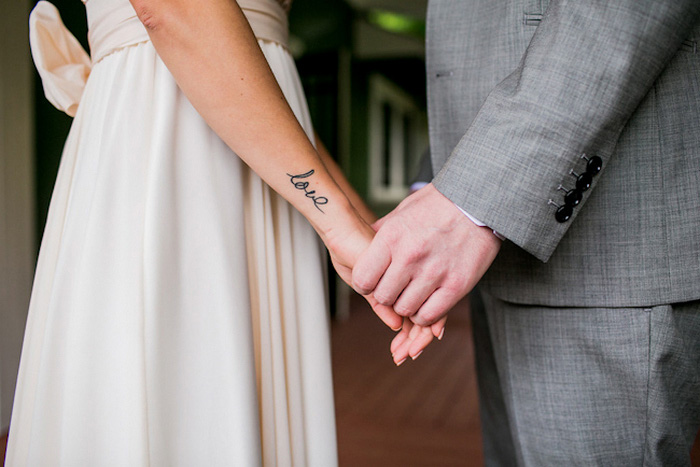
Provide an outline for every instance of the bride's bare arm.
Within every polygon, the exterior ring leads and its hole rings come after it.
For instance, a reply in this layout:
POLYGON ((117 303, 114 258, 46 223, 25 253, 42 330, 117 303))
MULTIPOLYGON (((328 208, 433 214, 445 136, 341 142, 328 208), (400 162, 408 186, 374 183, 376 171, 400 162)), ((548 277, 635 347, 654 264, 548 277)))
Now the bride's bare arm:
POLYGON ((130 0, 147 30, 154 46, 180 87, 201 115, 226 144, 275 190, 285 198, 309 220, 325 241, 333 241, 334 233, 340 229, 346 235, 353 228, 369 237, 371 233, 327 170, 287 103, 261 51, 246 19, 234 0, 130 0))
MULTIPOLYGON (((246 19, 235 0, 130 0, 141 21, 145 26, 156 50, 189 100, 219 137, 263 179, 307 218, 322 238, 346 282, 350 282, 350 267, 374 235, 371 227, 362 219, 328 171, 288 105, 261 51, 246 19)), ((381 319, 392 328, 400 327, 402 319, 389 308, 379 306, 374 308, 381 319)))

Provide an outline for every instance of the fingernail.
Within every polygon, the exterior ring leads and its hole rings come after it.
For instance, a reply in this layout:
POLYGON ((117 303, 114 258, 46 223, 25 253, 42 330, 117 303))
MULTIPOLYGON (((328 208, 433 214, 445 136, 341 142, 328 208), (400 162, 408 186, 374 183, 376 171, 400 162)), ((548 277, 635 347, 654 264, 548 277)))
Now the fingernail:
POLYGON ((439 337, 438 335, 438 340, 442 340, 443 337, 445 332, 445 328, 443 327, 441 331, 439 337))
POLYGON ((422 350, 414 356, 413 355, 412 360, 416 360, 423 352, 423 350, 422 350))
POLYGON ((393 329, 395 328, 390 328, 393 330, 391 331, 397 332, 401 330, 403 326, 402 324, 401 326, 398 326, 400 327, 393 329))
POLYGON ((405 358, 396 363, 396 365, 397 367, 404 363, 405 362, 407 358, 405 356, 405 358))

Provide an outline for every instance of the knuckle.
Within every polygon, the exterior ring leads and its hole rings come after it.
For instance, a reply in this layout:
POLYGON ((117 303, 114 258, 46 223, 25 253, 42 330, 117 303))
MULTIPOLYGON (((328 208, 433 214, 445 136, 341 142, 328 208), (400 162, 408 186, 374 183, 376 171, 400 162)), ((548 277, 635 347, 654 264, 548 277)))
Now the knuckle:
POLYGON ((441 281, 444 276, 444 268, 442 264, 438 262, 433 262, 425 267, 425 271, 426 275, 434 280, 441 281))
POLYGON ((411 264, 420 262, 425 256, 424 249, 419 246, 421 245, 412 245, 407 247, 404 253, 404 263, 411 264))
POLYGON ((415 308, 410 304, 403 302, 394 304, 394 311, 398 314, 405 317, 409 317, 415 314, 415 308))
POLYGON ((373 277, 370 270, 358 261, 358 262, 352 270, 353 283, 358 286, 365 288, 372 288, 376 285, 373 281, 373 277))
POLYGON ((399 238, 400 240, 400 235, 392 219, 387 219, 382 225, 378 231, 376 236, 387 244, 391 244, 395 243, 399 238))
POLYGON ((410 312, 410 311, 403 309, 398 309, 394 308, 394 310, 399 316, 406 317, 411 317, 413 313, 410 312))
POLYGON ((372 285, 370 281, 366 277, 360 276, 353 274, 353 285, 356 291, 362 294, 366 295, 372 291, 372 285))
POLYGON ((394 299, 389 295, 385 292, 382 291, 380 292, 375 291, 374 296, 378 303, 385 306, 389 306, 393 305, 394 301, 394 299))
POLYGON ((421 326, 427 326, 428 324, 424 318, 424 317, 418 314, 415 315, 411 317, 411 321, 416 325, 421 326))
POLYGON ((433 324, 439 320, 441 316, 440 311, 435 309, 431 309, 424 312, 423 311, 420 315, 423 321, 423 326, 425 326, 433 324))
POLYGON ((464 294, 468 293, 468 280, 464 277, 460 276, 452 277, 448 276, 443 283, 443 287, 446 292, 453 296, 464 294))

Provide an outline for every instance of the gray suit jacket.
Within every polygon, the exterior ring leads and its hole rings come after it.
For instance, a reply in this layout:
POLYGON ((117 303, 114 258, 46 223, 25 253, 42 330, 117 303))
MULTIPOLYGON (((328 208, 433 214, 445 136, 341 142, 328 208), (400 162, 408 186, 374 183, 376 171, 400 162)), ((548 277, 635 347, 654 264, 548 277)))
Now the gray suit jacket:
POLYGON ((432 182, 444 195, 509 239, 483 281, 484 288, 499 298, 518 303, 558 306, 643 306, 700 299, 700 52, 700 0, 431 0, 428 13, 427 60, 432 166, 440 170, 432 182))

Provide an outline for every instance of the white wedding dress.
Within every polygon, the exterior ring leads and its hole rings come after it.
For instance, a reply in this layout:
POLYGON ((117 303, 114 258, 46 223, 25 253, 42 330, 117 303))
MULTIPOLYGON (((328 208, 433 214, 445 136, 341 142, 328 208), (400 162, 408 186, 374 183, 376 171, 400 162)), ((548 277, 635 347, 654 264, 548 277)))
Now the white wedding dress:
MULTIPOLYGON (((323 251, 312 227, 223 144, 188 102, 155 51, 128 0, 88 0, 91 59, 64 28, 53 5, 40 1, 31 17, 32 52, 49 100, 75 117, 64 151, 41 247, 31 301, 11 423, 7 466, 312 466, 329 467, 337 464, 323 251)), ((282 0, 240 0, 261 47, 295 114, 311 138, 311 122, 295 67, 286 47, 286 14, 282 0)))

